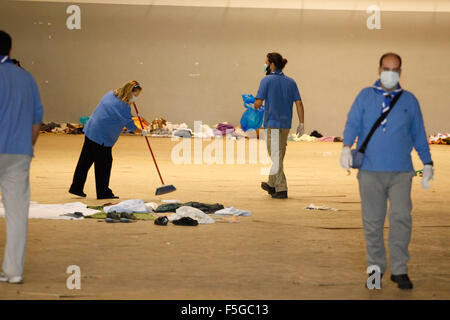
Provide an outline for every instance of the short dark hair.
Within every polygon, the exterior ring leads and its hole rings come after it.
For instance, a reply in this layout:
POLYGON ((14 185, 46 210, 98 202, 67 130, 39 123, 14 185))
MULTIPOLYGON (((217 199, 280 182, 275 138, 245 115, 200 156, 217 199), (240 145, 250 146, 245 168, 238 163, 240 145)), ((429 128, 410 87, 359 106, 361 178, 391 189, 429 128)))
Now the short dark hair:
POLYGON ((1 30, 0 31, 0 55, 9 55, 11 48, 12 44, 12 40, 9 34, 1 30))
POLYGON ((389 56, 393 56, 393 57, 397 58, 397 59, 399 62, 399 67, 403 66, 402 65, 402 61, 401 57, 397 54, 395 53, 389 52, 384 54, 383 54, 380 59, 379 64, 380 68, 381 67, 384 59, 385 58, 389 56))
POLYGON ((266 54, 269 61, 269 64, 273 62, 277 70, 282 70, 285 66, 287 64, 288 60, 283 58, 282 55, 276 52, 266 54))

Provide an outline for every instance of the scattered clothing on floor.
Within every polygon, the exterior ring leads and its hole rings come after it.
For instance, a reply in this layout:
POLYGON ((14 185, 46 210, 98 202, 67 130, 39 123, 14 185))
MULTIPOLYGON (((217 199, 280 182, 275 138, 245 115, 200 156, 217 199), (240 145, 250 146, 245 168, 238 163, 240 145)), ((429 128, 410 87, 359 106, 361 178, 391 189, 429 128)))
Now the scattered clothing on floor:
POLYGON ((176 136, 184 138, 191 138, 192 136, 192 131, 189 129, 177 129, 177 130, 173 132, 173 136, 176 136))
POLYGON ((183 204, 181 203, 168 203, 160 205, 160 206, 154 211, 158 213, 170 212, 174 212, 179 208, 183 206, 187 206, 191 207, 196 208, 206 213, 213 213, 219 210, 224 209, 224 206, 220 204, 216 203, 217 204, 208 204, 196 202, 188 202, 183 204))
POLYGON ((251 212, 243 210, 240 210, 233 207, 229 207, 225 208, 217 211, 216 210, 214 214, 221 215, 225 215, 242 216, 250 216, 251 214, 251 212))
POLYGON ((450 145, 450 133, 444 134, 439 133, 436 135, 431 135, 428 139, 429 144, 435 144, 446 145, 450 145))
POLYGON ((143 201, 139 199, 133 199, 129 200, 123 201, 118 204, 104 207, 104 211, 105 213, 114 212, 119 212, 134 213, 132 212, 141 213, 147 213, 149 212, 143 201))
POLYGON ((158 206, 158 204, 154 202, 149 202, 144 204, 147 208, 148 212, 151 212, 156 210, 158 206))
POLYGON ((212 128, 205 124, 203 124, 201 128, 201 132, 194 132, 194 137, 197 138, 212 138, 215 136, 212 128))
POLYGON ((180 203, 169 203, 167 204, 163 204, 158 206, 156 210, 153 211, 157 213, 175 212, 176 210, 177 209, 183 205, 180 203))
POLYGON ((213 213, 219 210, 224 209, 224 207, 223 205, 218 203, 212 204, 208 204, 197 202, 188 202, 184 204, 183 205, 183 206, 187 206, 199 209, 205 213, 213 213))
POLYGON ((155 225, 166 226, 168 224, 169 220, 166 216, 160 216, 162 217, 158 217, 155 221, 154 223, 155 225))
POLYGON ((181 203, 181 200, 173 199, 166 199, 161 201, 163 202, 161 203, 181 203))
POLYGON ((312 132, 311 132, 310 136, 318 138, 322 138, 324 136, 317 131, 315 130, 312 132))
POLYGON ((198 221, 189 217, 183 217, 177 220, 173 220, 172 223, 176 225, 189 226, 196 226, 200 223, 198 221))
POLYGON ((202 211, 196 208, 187 206, 182 206, 176 210, 176 213, 168 216, 169 221, 173 222, 171 221, 177 220, 183 217, 189 217, 198 221, 198 223, 203 224, 211 224, 215 222, 216 221, 202 211))
MULTIPOLYGON (((99 210, 91 209, 87 207, 87 205, 80 202, 76 202, 61 204, 40 204, 31 200, 29 208, 29 218, 56 219, 74 220, 74 217, 62 215, 63 212, 67 213, 78 212, 82 213, 84 218, 88 216, 93 215, 99 212, 99 210)), ((2 203, 0 201, 0 217, 4 217, 5 211, 2 203)))
POLYGON ((217 125, 216 129, 214 129, 214 135, 218 135, 221 136, 231 134, 235 131, 235 129, 233 125, 226 123, 221 123, 217 125))
POLYGON ((300 136, 297 134, 291 134, 288 139, 288 141, 297 141, 314 142, 318 139, 315 137, 313 137, 305 134, 301 136, 300 136))
POLYGON ((106 216, 106 218, 117 220, 123 219, 136 220, 138 219, 131 213, 123 212, 117 213, 119 212, 112 211, 114 212, 108 212, 106 216))
POLYGON ((309 210, 323 210, 338 211, 338 209, 333 208, 326 206, 317 206, 313 204, 310 204, 310 205, 304 208, 304 209, 309 210))
POLYGON ((235 128, 235 130, 232 134, 232 136, 239 139, 240 138, 246 138, 247 136, 247 134, 242 130, 244 129, 237 127, 239 128, 235 128))
POLYGON ((153 132, 152 133, 157 130, 165 129, 167 122, 165 119, 161 118, 155 118, 151 123, 149 127, 149 131, 153 132))
POLYGON ((63 214, 60 216, 65 216, 70 217, 74 219, 83 219, 84 217, 83 213, 79 212, 72 212, 74 213, 69 213, 63 214))

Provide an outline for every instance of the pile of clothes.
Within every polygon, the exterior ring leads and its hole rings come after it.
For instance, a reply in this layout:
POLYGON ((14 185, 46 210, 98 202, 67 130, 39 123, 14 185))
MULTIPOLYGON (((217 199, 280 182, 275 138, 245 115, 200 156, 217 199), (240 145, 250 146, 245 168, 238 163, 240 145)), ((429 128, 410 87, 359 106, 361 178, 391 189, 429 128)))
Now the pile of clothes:
POLYGON ((316 141, 323 142, 341 142, 344 140, 340 137, 332 136, 327 136, 325 137, 317 131, 315 129, 310 135, 304 134, 301 137, 297 134, 293 134, 289 135, 288 140, 289 141, 297 141, 316 142, 316 141))
POLYGON ((66 123, 60 123, 50 122, 48 123, 42 123, 41 125, 40 132, 43 133, 56 133, 75 134, 83 134, 83 130, 84 126, 82 124, 66 123))
POLYGON ((435 144, 446 145, 450 145, 450 133, 444 134, 439 133, 436 135, 431 135, 428 140, 429 142, 429 144, 435 144))
POLYGON ((110 223, 119 222, 135 222, 135 220, 155 220, 155 224, 164 226, 171 222, 176 225, 195 226, 199 224, 211 224, 217 222, 238 222, 239 216, 250 216, 252 212, 231 207, 225 207, 220 203, 208 204, 194 201, 183 203, 178 200, 163 200, 163 204, 158 204, 154 202, 145 203, 139 199, 132 199, 116 203, 108 203, 102 206, 94 207, 88 207, 89 209, 102 211, 99 213, 89 216, 89 218, 100 219, 105 219, 105 221, 110 223))

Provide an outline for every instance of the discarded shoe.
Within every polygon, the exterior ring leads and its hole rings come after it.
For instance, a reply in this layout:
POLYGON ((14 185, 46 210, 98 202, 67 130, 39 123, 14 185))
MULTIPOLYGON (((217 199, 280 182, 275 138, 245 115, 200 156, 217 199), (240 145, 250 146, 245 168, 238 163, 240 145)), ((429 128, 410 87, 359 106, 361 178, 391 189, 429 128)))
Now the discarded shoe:
POLYGON ((270 186, 269 184, 265 182, 261 182, 261 188, 266 191, 271 195, 275 193, 275 188, 271 187, 270 186))
POLYGON ((282 191, 278 192, 274 192, 276 193, 272 194, 272 198, 280 199, 284 199, 288 198, 287 193, 287 191, 282 191))
POLYGON ((413 285, 407 274, 401 274, 399 275, 391 275, 391 280, 396 283, 398 284, 398 288, 402 289, 407 290, 413 289, 413 285))
POLYGON ((176 225, 191 226, 196 226, 198 225, 198 221, 189 217, 183 217, 178 220, 175 220, 171 222, 176 225))
POLYGON ((156 225, 165 226, 167 225, 169 221, 167 217, 165 216, 160 216, 162 217, 158 217, 155 221, 154 224, 156 225))
POLYGON ((107 223, 115 223, 120 222, 118 220, 110 218, 106 218, 105 221, 107 223))
POLYGON ((71 213, 67 213, 60 216, 66 216, 74 218, 79 219, 84 217, 83 213, 79 212, 75 212, 71 213))
POLYGON ((136 216, 131 213, 122 212, 121 214, 120 212, 120 218, 123 218, 133 220, 137 220, 136 216))
POLYGON ((107 213, 107 218, 113 219, 116 220, 120 220, 121 216, 119 213, 115 212, 109 212, 111 213, 107 213))

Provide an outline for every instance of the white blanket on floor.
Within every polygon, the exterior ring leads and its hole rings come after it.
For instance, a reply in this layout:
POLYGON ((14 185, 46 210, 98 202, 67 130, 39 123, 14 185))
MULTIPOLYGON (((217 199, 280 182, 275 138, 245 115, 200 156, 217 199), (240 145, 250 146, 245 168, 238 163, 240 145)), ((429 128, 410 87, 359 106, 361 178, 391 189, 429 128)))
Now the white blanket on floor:
MULTIPOLYGON (((31 200, 29 210, 29 218, 54 219, 77 220, 84 219, 82 218, 76 218, 63 215, 67 213, 82 212, 84 216, 89 216, 101 211, 87 208, 87 205, 80 202, 76 202, 61 204, 40 204, 31 200)), ((0 217, 5 217, 5 210, 2 202, 0 202, 0 217)))

